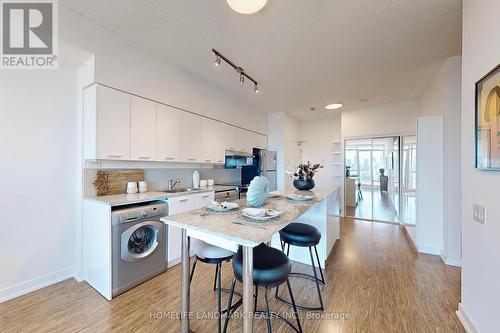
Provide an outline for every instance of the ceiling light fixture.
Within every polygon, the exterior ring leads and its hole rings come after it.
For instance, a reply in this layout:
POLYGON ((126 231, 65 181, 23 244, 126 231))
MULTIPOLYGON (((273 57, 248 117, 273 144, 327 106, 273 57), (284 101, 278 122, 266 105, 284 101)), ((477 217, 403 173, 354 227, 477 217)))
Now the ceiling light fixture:
POLYGON ((222 60, 229 65, 238 73, 239 73, 239 78, 240 84, 244 84, 245 80, 245 78, 252 82, 254 85, 254 89, 255 93, 259 93, 258 82, 245 72, 243 68, 233 63, 233 62, 223 55, 218 51, 212 47, 211 51, 215 54, 216 58, 215 62, 214 63, 216 67, 220 66, 222 60))
POLYGON ((253 14, 259 11, 266 5, 267 1, 268 0, 226 0, 228 4, 232 9, 238 13, 243 14, 253 14))
POLYGON ((335 103, 327 105, 324 107, 329 110, 334 110, 342 108, 344 105, 341 103, 335 103))

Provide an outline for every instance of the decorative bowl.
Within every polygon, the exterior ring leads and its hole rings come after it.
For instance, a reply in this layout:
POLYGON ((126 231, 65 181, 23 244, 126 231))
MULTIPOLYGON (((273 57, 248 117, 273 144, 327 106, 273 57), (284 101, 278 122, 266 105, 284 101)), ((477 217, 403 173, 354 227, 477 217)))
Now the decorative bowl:
POLYGON ((310 190, 315 187, 315 183, 313 179, 305 179, 302 177, 295 179, 293 182, 294 187, 298 189, 299 190, 310 190))
POLYGON ((247 194, 247 203, 252 207, 261 207, 266 201, 268 197, 270 190, 270 186, 268 181, 266 177, 260 176, 256 176, 251 182, 248 189, 247 194))

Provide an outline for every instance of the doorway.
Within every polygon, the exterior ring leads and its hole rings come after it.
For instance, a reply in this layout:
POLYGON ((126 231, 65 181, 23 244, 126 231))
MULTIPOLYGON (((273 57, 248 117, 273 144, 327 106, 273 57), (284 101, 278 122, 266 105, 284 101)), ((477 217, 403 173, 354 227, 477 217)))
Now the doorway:
POLYGON ((414 223, 415 206, 416 176, 416 140, 412 137, 389 136, 373 138, 346 140, 344 145, 345 177, 345 208, 346 216, 355 218, 393 223, 414 223))

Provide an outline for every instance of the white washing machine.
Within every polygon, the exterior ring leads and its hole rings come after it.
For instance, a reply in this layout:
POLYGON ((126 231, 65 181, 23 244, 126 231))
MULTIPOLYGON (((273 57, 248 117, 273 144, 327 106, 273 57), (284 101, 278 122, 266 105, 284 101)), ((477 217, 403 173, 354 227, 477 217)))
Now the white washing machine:
POLYGON ((122 207, 118 207, 112 213, 112 297, 116 296, 165 271, 167 267, 166 260, 166 227, 159 219, 168 215, 167 205, 163 202, 150 202, 145 204, 129 205, 122 207))

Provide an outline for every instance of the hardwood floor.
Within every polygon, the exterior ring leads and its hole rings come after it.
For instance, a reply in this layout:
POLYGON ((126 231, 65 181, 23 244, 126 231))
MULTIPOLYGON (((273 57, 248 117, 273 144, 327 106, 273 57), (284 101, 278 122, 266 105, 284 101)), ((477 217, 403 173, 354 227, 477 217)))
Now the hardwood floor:
MULTIPOLYGON (((325 276, 328 285, 322 287, 326 310, 323 314, 300 312, 304 332, 334 333, 343 332, 465 332, 454 313, 460 300, 460 269, 444 265, 438 257, 415 253, 399 226, 387 224, 345 219, 341 223, 342 238, 329 258, 325 276)), ((127 292, 108 302, 87 284, 68 280, 7 302, 0 304, 0 329, 2 333, 15 332, 179 332, 179 320, 170 317, 180 306, 180 267, 176 266, 165 273, 127 292)), ((213 266, 200 263, 196 269, 191 296, 194 316, 205 316, 208 312, 216 310, 216 299, 212 287, 214 270, 213 266)), ((314 283, 308 280, 292 278, 292 286, 297 302, 314 305, 317 299, 314 283)), ((194 332, 216 332, 216 319, 195 318, 191 321, 194 332)), ((291 313, 289 307, 270 297, 271 311, 291 313)), ((226 264, 223 269, 223 285, 229 286, 232 275, 230 264, 226 264)), ((279 322, 273 320, 273 333, 292 332, 279 322)), ((236 318, 230 321, 229 332, 241 332, 240 323, 236 318)), ((263 319, 255 321, 256 332, 264 332, 266 327, 263 319)), ((294 265, 294 269, 304 271, 305 266, 294 265)), ((281 288, 281 293, 285 296, 285 288, 281 288)), ((264 303, 260 298, 259 305, 264 303)))

